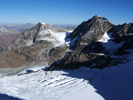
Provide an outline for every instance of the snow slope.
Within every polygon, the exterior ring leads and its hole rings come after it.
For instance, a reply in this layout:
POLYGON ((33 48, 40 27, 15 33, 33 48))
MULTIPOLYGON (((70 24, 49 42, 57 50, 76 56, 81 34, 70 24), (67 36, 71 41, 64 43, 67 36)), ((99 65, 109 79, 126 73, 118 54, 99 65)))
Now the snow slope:
MULTIPOLYGON (((46 41, 51 42, 54 44, 54 48, 55 47, 59 46, 68 42, 65 41, 66 35, 66 34, 70 33, 73 31, 63 32, 54 32, 49 29, 45 30, 40 31, 36 40, 38 41, 42 40, 46 40, 46 41)), ((33 44, 33 39, 31 36, 32 39, 29 39, 26 44, 26 46, 29 46, 33 44)))

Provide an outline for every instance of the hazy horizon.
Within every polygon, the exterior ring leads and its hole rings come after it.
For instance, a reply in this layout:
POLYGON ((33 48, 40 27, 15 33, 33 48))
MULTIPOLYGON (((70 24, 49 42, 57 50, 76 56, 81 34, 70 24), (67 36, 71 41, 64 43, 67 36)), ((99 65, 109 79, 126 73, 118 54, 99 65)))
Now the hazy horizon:
POLYGON ((24 24, 29 23, 36 24, 39 22, 43 22, 51 25, 56 24, 74 25, 78 25, 84 21, 89 19, 96 15, 107 18, 110 22, 117 25, 117 24, 121 24, 126 23, 133 22, 133 15, 132 10, 133 12, 133 5, 132 7, 133 1, 131 0, 101 0, 95 0, 91 1, 87 0, 27 0, 20 1, 16 0, 7 1, 9 0, 5 0, 0 2, 0 24, 24 24))

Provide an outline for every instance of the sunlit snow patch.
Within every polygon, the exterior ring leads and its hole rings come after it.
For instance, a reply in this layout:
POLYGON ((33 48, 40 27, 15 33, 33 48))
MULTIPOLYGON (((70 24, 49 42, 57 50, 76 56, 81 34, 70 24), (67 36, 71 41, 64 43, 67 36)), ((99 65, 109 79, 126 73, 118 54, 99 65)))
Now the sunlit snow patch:
POLYGON ((101 39, 97 41, 101 42, 105 42, 103 43, 107 42, 109 42, 107 41, 111 39, 108 35, 106 31, 105 33, 101 39))
POLYGON ((56 39, 60 42, 55 45, 56 46, 60 46, 60 45, 65 43, 66 32, 62 32, 55 34, 56 38, 56 39))
POLYGON ((32 40, 28 40, 26 44, 26 46, 29 46, 33 44, 33 38, 32 40))
MULTIPOLYGON (((38 33, 38 38, 35 40, 44 40, 54 43, 55 46, 54 47, 60 46, 61 45, 67 43, 65 40, 66 36, 66 32, 53 32, 52 30, 46 29, 48 30, 44 30, 40 31, 39 35, 38 33)), ((70 33, 70 32, 69 31, 69 33, 70 33)))
POLYGON ((46 25, 46 23, 40 22, 41 24, 46 25))

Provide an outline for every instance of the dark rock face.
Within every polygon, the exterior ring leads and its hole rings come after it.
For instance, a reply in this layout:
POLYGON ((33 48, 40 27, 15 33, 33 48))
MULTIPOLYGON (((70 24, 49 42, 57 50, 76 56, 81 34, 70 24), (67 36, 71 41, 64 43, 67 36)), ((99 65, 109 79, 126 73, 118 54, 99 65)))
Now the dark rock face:
POLYGON ((92 68, 97 68, 101 69, 103 68, 110 63, 112 59, 108 57, 106 59, 104 55, 100 55, 97 53, 83 54, 85 53, 76 54, 76 56, 74 52, 73 52, 69 55, 65 55, 65 57, 60 61, 58 61, 52 64, 47 70, 62 69, 76 69, 82 66, 84 66, 92 68))
POLYGON ((0 54, 4 49, 0 47, 0 54))
POLYGON ((81 52, 85 53, 89 54, 87 53, 93 53, 91 52, 95 53, 99 53, 97 52, 102 53, 104 53, 105 47, 103 47, 101 42, 93 42, 89 44, 90 45, 85 46, 81 52))
POLYGON ((69 48, 68 45, 65 44, 65 45, 60 46, 52 49, 50 50, 49 55, 48 64, 50 64, 54 63, 54 62, 59 60, 65 56, 63 55, 67 54, 65 53, 68 48, 69 48))
POLYGON ((115 55, 123 55, 130 54, 130 51, 126 51, 129 50, 133 50, 133 36, 127 35, 129 36, 121 36, 119 39, 125 41, 125 43, 119 48, 118 49, 114 54, 115 55), (121 39, 121 38, 122 38, 123 39, 121 39))
POLYGON ((111 32, 113 37, 116 38, 118 38, 122 36, 129 35, 133 34, 133 23, 128 23, 130 24, 125 23, 122 25, 113 26, 109 31, 109 34, 111 32))

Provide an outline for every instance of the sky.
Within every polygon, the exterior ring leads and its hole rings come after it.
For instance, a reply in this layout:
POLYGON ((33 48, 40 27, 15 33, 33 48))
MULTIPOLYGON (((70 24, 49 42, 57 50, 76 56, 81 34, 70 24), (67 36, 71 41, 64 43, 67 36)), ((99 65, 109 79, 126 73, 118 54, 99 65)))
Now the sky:
POLYGON ((11 24, 15 23, 16 24, 20 24, 29 23, 36 24, 39 22, 43 22, 49 24, 77 24, 77 25, 84 21, 89 19, 96 15, 107 18, 111 23, 116 24, 122 24, 126 22, 126 23, 133 22, 133 0, 1 0, 0 3, 0 24, 11 24))

